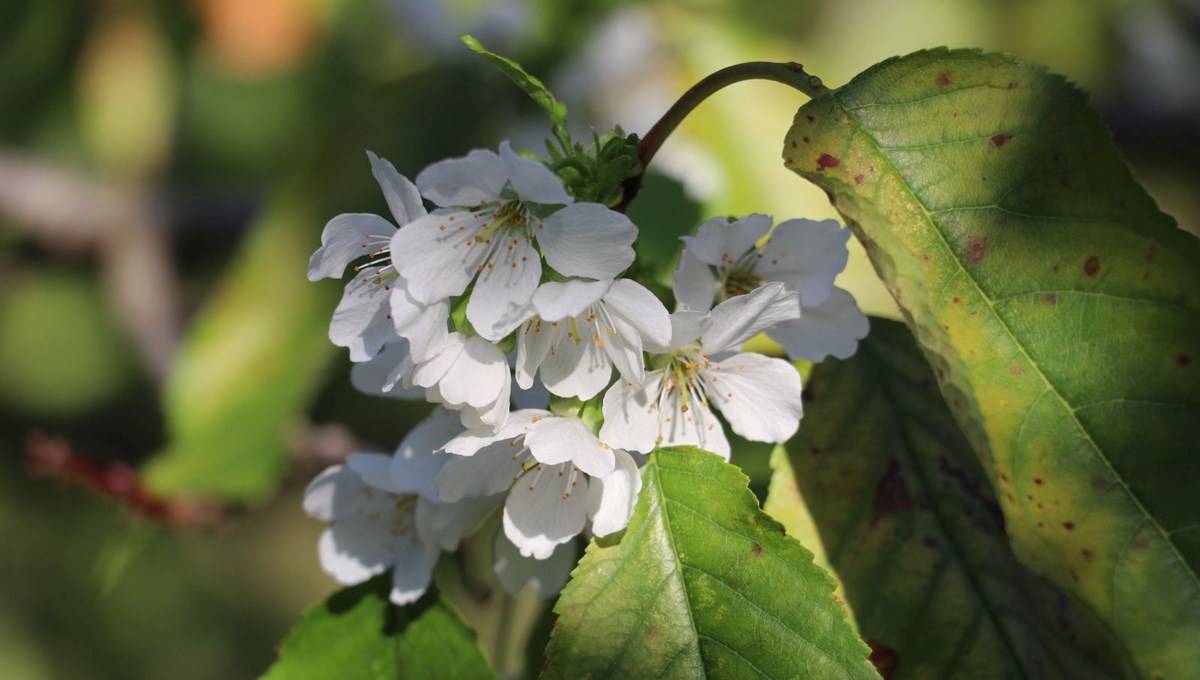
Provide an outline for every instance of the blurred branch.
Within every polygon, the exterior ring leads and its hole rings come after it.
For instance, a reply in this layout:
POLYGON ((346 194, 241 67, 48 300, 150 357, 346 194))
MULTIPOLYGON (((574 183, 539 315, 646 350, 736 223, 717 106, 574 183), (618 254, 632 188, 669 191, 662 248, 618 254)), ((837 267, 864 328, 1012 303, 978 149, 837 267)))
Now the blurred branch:
POLYGON ((64 438, 48 436, 39 432, 32 432, 27 441, 27 459, 31 475, 52 477, 86 488, 100 496, 114 500, 146 519, 175 527, 215 526, 220 523, 224 515, 221 507, 214 503, 189 499, 165 499, 152 494, 143 487, 136 472, 124 463, 101 464, 80 453, 64 438))
POLYGON ((114 310, 133 340, 144 366, 159 382, 167 375, 180 334, 181 298, 168 243, 163 227, 163 216, 142 187, 88 178, 38 160, 0 153, 0 214, 22 228, 51 251, 95 251, 101 263, 106 290, 114 310))

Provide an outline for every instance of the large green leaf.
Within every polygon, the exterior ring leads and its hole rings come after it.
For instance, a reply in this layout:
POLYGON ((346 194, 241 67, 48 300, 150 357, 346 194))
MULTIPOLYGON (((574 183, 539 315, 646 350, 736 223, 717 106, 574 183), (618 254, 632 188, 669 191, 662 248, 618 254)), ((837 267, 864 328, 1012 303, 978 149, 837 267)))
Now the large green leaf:
POLYGON ((1200 664, 1200 507, 1193 493, 1200 485, 1200 275, 1200 241, 1178 229, 1135 181, 1084 95, 1060 77, 1005 56, 939 49, 885 62, 801 108, 784 145, 786 165, 823 188, 863 244, 935 368, 943 392, 996 488, 1017 557, 1088 605, 1121 639, 1141 673, 1150 677, 1193 677, 1200 664))
POLYGON ((834 602, 832 578, 812 562, 812 555, 794 540, 785 536, 781 526, 760 510, 741 471, 712 454, 689 446, 656 450, 643 469, 641 497, 629 526, 620 541, 591 544, 554 608, 559 617, 547 653, 546 679, 673 677, 871 678, 876 676, 866 658, 869 651, 847 623, 845 611, 834 602))
POLYGON ((979 463, 937 391, 932 372, 903 324, 874 318, 871 333, 851 361, 828 361, 816 368, 807 385, 810 396, 800 434, 776 453, 776 470, 766 508, 773 513, 806 505, 863 637, 870 641, 880 664, 894 668, 892 679, 952 677, 1033 677, 1104 678, 1098 650, 1104 650, 1102 639, 1059 590, 1018 564, 1005 537, 999 507, 979 463))
POLYGON ((413 604, 402 608, 391 605, 387 598, 391 582, 390 575, 383 575, 364 584, 343 590, 308 610, 281 647, 280 656, 264 676, 264 680, 361 680, 413 678, 444 678, 459 680, 496 677, 479 645, 476 635, 447 600, 432 592, 413 604))
POLYGON ((271 208, 253 228, 215 297, 195 321, 169 379, 164 396, 170 437, 169 447, 150 461, 145 471, 147 481, 156 491, 166 494, 204 494, 237 501, 258 500, 274 491, 283 471, 289 428, 312 398, 326 364, 335 352, 325 333, 337 288, 312 285, 303 273, 320 222, 305 200, 294 195, 271 208))

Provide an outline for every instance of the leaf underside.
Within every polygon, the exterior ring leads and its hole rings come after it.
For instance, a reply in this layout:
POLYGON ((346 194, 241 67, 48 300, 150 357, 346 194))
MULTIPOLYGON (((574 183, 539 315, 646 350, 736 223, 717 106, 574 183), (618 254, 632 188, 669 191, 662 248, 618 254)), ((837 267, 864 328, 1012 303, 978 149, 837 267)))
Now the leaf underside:
POLYGON ((1108 133, 1079 90, 1043 68, 1000 55, 941 49, 887 61, 801 108, 785 141, 785 165, 825 189, 867 251, 935 369, 939 385, 995 487, 1016 555, 1084 603, 1112 629, 1143 676, 1159 678, 1191 678, 1200 664, 1200 506, 1193 495, 1200 483, 1200 243, 1160 212, 1123 163, 1108 133))
POLYGON ((712 454, 689 446, 656 450, 643 469, 643 486, 635 514, 619 542, 592 543, 554 609, 559 616, 548 650, 544 678, 796 678, 876 678, 867 658, 868 650, 848 624, 845 611, 834 601, 832 578, 812 562, 811 553, 783 533, 782 526, 760 511, 741 471, 712 454))
POLYGON ((873 318, 871 333, 851 360, 821 363, 808 381, 805 423, 796 438, 775 452, 775 469, 766 509, 782 519, 794 505, 806 505, 862 635, 871 644, 879 670, 892 679, 948 677, 975 678, 1053 677, 1082 679, 1107 677, 1104 638, 1061 591, 1019 565, 1006 539, 1000 510, 984 472, 937 390, 932 372, 907 329, 899 323, 873 318))
POLYGON ((387 600, 392 576, 385 574, 363 584, 342 590, 307 611, 282 645, 279 658, 263 676, 264 680, 392 680, 398 678, 450 678, 466 680, 496 678, 474 634, 447 600, 431 592, 414 604, 396 608, 387 600))

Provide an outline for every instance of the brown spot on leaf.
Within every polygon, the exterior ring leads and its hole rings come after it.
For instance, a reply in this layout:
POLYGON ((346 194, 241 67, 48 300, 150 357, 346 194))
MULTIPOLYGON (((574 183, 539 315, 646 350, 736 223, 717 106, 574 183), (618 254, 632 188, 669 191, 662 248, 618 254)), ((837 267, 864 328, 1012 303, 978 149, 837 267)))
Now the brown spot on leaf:
POLYGON ((764 551, 763 546, 757 542, 753 542, 751 546, 751 552, 757 557, 762 555, 764 551))
POLYGON ((951 76, 951 75, 948 71, 944 71, 939 73, 935 81, 937 86, 941 87, 945 87, 949 85, 953 82, 951 76))
POLYGON ((1156 256, 1158 248, 1156 244, 1151 244, 1148 248, 1146 252, 1145 257, 1146 262, 1153 262, 1156 256))
POLYGON ((810 143, 810 138, 806 135, 802 137, 802 141, 807 144, 810 143))
POLYGON ((1039 486, 1043 485, 1044 484, 1044 480, 1040 478, 1034 478, 1034 483, 1039 486))
POLYGON ((1097 256, 1093 255, 1088 257, 1084 264, 1084 273, 1089 277, 1095 277, 1100 269, 1100 262, 1097 256))
POLYGON ((817 160, 816 167, 817 165, 817 171, 823 171, 830 168, 835 168, 840 165, 840 161, 833 156, 827 153, 823 153, 817 160))
POLYGON ((1090 480, 1090 486, 1092 490, 1100 492, 1108 490, 1113 485, 1107 480, 1098 476, 1093 476, 1090 480))
POLYGON ((952 297, 952 302, 953 304, 957 304, 961 302, 961 298, 957 296, 953 296, 955 297, 952 297))
POLYGON ((1073 568, 1069 570, 1070 576, 1071 577, 1073 581, 1077 582, 1079 581, 1079 577, 1076 571, 1073 568))
POLYGON ((1133 541, 1133 547, 1135 551, 1142 551, 1146 550, 1149 546, 1149 541, 1144 537, 1139 537, 1133 541))
POLYGON ((816 456, 820 455, 821 451, 820 447, 816 446, 814 446, 810 448, 810 453, 811 455, 816 456))
POLYGON ((1142 275, 1142 280, 1149 280, 1151 277, 1151 272, 1149 271, 1144 271, 1142 275))
POLYGON ((1024 370, 1022 366, 1017 363, 1013 363, 1010 367, 1009 371, 1011 375, 1016 376, 1020 376, 1024 374, 1024 370))
POLYGON ((1068 521, 1062 523, 1063 528, 1069 531, 1073 530, 1075 526, 1073 522, 1068 521))
POLYGON ((860 174, 855 176, 854 177, 854 181, 857 185, 862 183, 864 179, 864 175, 860 174))
POLYGON ((1181 367, 1185 367, 1189 366, 1191 362, 1191 356, 1185 353, 1179 353, 1175 359, 1177 364, 1181 367))
POLYGON ((872 500, 870 526, 875 526, 880 517, 908 510, 912 507, 912 501, 900 471, 897 459, 893 456, 888 462, 886 472, 877 484, 872 500))
POLYGON ((1001 133, 996 135, 991 138, 991 142, 995 147, 999 148, 1004 146, 1007 141, 1011 138, 1011 135, 1001 133))
POLYGON ((1090 561, 1094 555, 1092 551, 1086 548, 1081 549, 1081 553, 1084 559, 1090 561))
POLYGON ((811 115, 806 115, 806 118, 809 123, 814 123, 815 121, 815 117, 811 115))
POLYGON ((972 265, 976 265, 984 259, 987 253, 987 238, 973 238, 968 239, 964 247, 964 254, 968 263, 972 265))
POLYGON ((925 546, 933 550, 938 550, 941 546, 940 542, 936 538, 929 536, 925 536, 922 541, 925 546))
POLYGON ((1020 84, 1016 81, 1010 81, 1007 86, 1007 89, 1010 90, 1016 89, 1019 85, 1020 84))
POLYGON ((898 656, 895 651, 876 640, 866 640, 871 651, 868 660, 875 668, 878 674, 885 680, 890 680, 894 673, 898 665, 898 656))

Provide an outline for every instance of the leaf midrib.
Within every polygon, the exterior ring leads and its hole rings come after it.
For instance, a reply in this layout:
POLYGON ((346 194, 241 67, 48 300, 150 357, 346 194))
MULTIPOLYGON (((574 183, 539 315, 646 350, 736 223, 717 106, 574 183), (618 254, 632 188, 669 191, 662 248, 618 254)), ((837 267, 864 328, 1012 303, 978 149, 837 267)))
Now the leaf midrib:
POLYGON ((1200 577, 1190 567, 1168 534, 1121 475, 1116 471, 1108 457, 1104 455, 1091 433, 1078 418, 1074 409, 1045 374, 1039 364, 1033 360, 1023 343, 1019 341, 1007 323, 996 311, 992 300, 954 252, 923 201, 912 189, 885 149, 863 123, 842 100, 836 90, 827 95, 855 125, 858 132, 862 134, 882 159, 905 192, 919 208, 931 231, 937 235, 938 242, 959 270, 955 275, 962 274, 985 303, 988 311, 1038 376, 1068 414, 1095 454, 1121 486, 1143 516, 1157 531, 1198 589, 1200 589, 1200 577))

